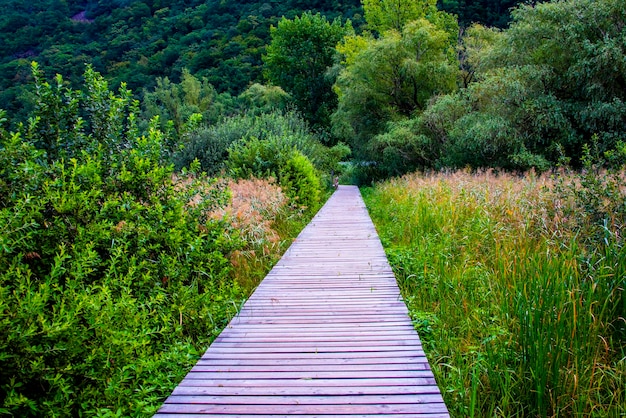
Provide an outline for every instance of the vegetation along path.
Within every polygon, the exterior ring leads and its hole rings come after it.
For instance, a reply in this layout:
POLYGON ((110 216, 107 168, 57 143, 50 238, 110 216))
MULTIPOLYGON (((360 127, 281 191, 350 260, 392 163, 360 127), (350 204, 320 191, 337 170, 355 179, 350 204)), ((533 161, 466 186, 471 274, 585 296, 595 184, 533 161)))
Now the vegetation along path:
POLYGON ((422 416, 431 418, 448 417, 448 413, 404 304, 377 234, 357 188, 352 186, 340 186, 260 285, 239 314, 213 343, 160 409, 156 418, 174 417, 182 414, 227 417, 290 416, 311 417, 347 415, 352 417, 391 416, 396 418, 422 416))

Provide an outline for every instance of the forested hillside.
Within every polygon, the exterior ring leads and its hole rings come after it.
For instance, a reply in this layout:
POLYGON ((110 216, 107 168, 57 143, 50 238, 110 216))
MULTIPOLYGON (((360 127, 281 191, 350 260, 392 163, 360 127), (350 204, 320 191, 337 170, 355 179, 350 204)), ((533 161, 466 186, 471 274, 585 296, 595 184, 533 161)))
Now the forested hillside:
POLYGON ((332 18, 338 16, 359 22, 360 3, 356 0, 303 2, 298 0, 258 2, 254 1, 184 0, 171 1, 147 0, 81 1, 46 0, 24 1, 11 0, 4 6, 0 22, 0 103, 13 103, 21 93, 20 84, 29 80, 29 62, 36 59, 43 69, 53 74, 59 73, 69 80, 78 81, 84 70, 84 64, 89 63, 115 85, 123 81, 134 91, 153 87, 157 76, 178 80, 184 67, 199 77, 206 77, 218 91, 239 94, 253 81, 261 81, 261 57, 269 40, 269 28, 283 16, 291 18, 309 9, 319 11, 332 18))
POLYGON ((474 23, 480 23, 489 26, 498 27, 502 28, 507 26, 510 20, 510 9, 521 3, 535 3, 535 1, 505 0, 439 0, 438 5, 441 9, 458 16, 459 22, 461 26, 466 27, 474 23))
MULTIPOLYGON (((115 86, 124 81, 136 93, 155 86, 155 77, 167 77, 178 82, 184 67, 198 77, 206 77, 218 92, 241 93, 250 83, 263 81, 261 58, 270 40, 270 25, 275 25, 282 16, 292 18, 307 10, 319 11, 329 18, 350 19, 357 29, 364 25, 362 6, 358 0, 334 1, 262 1, 179 0, 173 1, 145 0, 86 1, 81 0, 6 0, 0 19, 0 102, 3 108, 13 111, 23 108, 24 92, 22 85, 30 80, 30 60, 37 60, 46 72, 62 74, 66 79, 78 82, 84 70, 84 63, 89 63, 115 86)), ((475 20, 491 25, 505 25, 509 18, 508 8, 519 2, 508 0, 463 2, 443 0, 442 7, 460 16, 460 21, 466 25, 475 20)))

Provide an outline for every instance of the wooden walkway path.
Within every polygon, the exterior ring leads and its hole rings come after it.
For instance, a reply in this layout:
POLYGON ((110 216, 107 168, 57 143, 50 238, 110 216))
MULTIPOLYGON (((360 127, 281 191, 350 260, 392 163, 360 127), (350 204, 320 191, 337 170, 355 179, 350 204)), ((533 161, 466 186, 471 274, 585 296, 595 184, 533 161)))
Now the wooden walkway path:
POLYGON ((156 417, 210 416, 217 417, 362 417, 418 417, 439 418, 448 417, 448 413, 404 304, 377 234, 357 188, 341 185, 258 287, 239 314, 213 343, 160 409, 156 417))

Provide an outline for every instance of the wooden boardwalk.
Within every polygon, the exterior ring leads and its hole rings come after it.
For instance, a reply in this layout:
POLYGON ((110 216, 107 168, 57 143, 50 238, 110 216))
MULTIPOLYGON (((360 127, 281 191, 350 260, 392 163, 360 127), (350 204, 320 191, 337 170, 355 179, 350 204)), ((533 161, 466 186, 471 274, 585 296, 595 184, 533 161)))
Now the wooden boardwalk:
POLYGON ((213 343, 160 409, 156 417, 208 416, 219 417, 327 417, 334 416, 361 417, 448 417, 448 413, 404 304, 377 234, 357 188, 341 185, 335 193, 258 287, 239 314, 213 343))

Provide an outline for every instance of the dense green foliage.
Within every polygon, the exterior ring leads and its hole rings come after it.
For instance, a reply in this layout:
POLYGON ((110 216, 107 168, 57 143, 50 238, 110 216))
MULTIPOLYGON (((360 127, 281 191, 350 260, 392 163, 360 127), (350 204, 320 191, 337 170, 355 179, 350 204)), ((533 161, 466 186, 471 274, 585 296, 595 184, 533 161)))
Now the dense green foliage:
MULTIPOLYGON (((340 143, 330 148, 322 144, 319 135, 311 131, 309 126, 297 112, 274 110, 270 112, 257 114, 253 108, 245 113, 225 118, 213 126, 201 126, 184 135, 181 143, 183 148, 174 154, 174 160, 178 168, 183 168, 198 160, 202 170, 214 175, 229 169, 229 174, 239 178, 251 176, 280 179, 283 175, 278 168, 284 166, 293 153, 301 154, 309 160, 316 172, 316 177, 322 178, 326 184, 330 184, 330 173, 340 173, 341 167, 340 162, 350 155, 350 149, 345 145, 340 143)), ((303 195, 300 200, 306 199, 303 195)))
POLYGON ((329 22, 325 17, 318 14, 305 13, 300 17, 290 20, 283 18, 276 27, 271 28, 271 42, 267 48, 267 53, 263 58, 268 79, 273 83, 281 87, 294 98, 297 107, 312 125, 321 128, 327 127, 330 122, 330 115, 335 110, 337 99, 332 90, 333 80, 328 77, 327 70, 332 66, 335 53, 335 47, 343 37, 353 32, 350 21, 344 27, 339 19, 329 22))
POLYGON ((422 0, 418 1, 406 0, 363 0, 364 12, 368 29, 381 35, 390 30, 401 32, 407 24, 436 12, 436 1, 432 0, 422 0))
POLYGON ((147 414, 169 388, 162 383, 181 376, 186 365, 195 358, 197 345, 218 332, 242 296, 228 279, 228 253, 238 245, 236 240, 227 240, 224 225, 207 219, 207 212, 228 197, 200 176, 183 187, 175 182, 171 166, 163 164, 162 152, 163 135, 154 124, 146 136, 138 136, 136 125, 137 105, 123 88, 117 96, 110 93, 105 82, 90 69, 86 70, 86 92, 66 89, 59 77, 52 86, 37 76, 37 110, 28 124, 16 132, 1 131, 0 160, 0 217, 2 226, 0 264, 1 321, 0 411, 23 416, 96 414, 102 408, 127 414, 147 414), (140 403, 127 397, 135 392, 143 399, 140 403))
POLYGON ((335 134, 349 138, 357 156, 365 162, 364 178, 379 178, 425 168, 461 167, 490 167, 545 170, 564 162, 580 168, 583 146, 594 142, 601 151, 611 150, 626 133, 626 40, 623 29, 626 21, 626 9, 621 1, 564 0, 521 6, 513 11, 513 20, 509 28, 502 31, 475 25, 462 31, 458 46, 455 37, 449 36, 449 49, 456 48, 456 55, 446 51, 441 36, 455 30, 446 14, 439 12, 425 13, 432 27, 413 21, 405 25, 402 34, 387 31, 379 38, 348 39, 338 49, 344 56, 344 67, 336 84, 339 97, 339 109, 332 117, 335 134), (430 53, 396 54, 392 34, 399 43, 415 45, 430 53), (406 32, 416 25, 420 28, 417 38, 407 36, 406 32), (385 61, 375 58, 378 49, 384 50, 385 61), (450 76, 457 79, 456 85, 450 82, 450 76))
POLYGON ((559 0, 518 6, 507 29, 468 24, 475 20, 505 28, 512 0, 397 0, 330 1, 242 2, 187 0, 117 0, 113 1, 9 0, 0 17, 0 103, 8 110, 0 115, 0 415, 150 415, 210 339, 221 329, 281 246, 282 229, 292 232, 288 220, 316 210, 332 177, 343 173, 363 182, 423 169, 496 167, 507 170, 547 170, 561 165, 584 169, 584 177, 564 177, 539 189, 536 177, 491 188, 489 176, 482 187, 462 176, 413 191, 410 179, 373 191, 370 200, 415 320, 433 354, 449 405, 458 416, 623 415, 624 341, 623 161, 626 130, 626 10, 622 0, 559 0), (522 183, 525 191, 508 201, 496 200, 509 195, 522 183), (85 81, 81 91, 69 87, 80 79, 85 81), (340 164, 351 152, 355 159, 352 164, 340 164), (45 72, 61 74, 46 83, 45 72), (217 182, 207 176, 233 176, 217 182))
MULTIPOLYGON (((602 172, 586 157, 588 174, 581 176, 563 174, 555 180, 546 177, 456 173, 408 176, 365 190, 366 202, 378 230, 447 405, 453 417, 513 416, 518 417, 552 417, 561 416, 616 417, 626 414, 626 295, 626 249, 621 231, 626 223, 622 163, 612 172, 602 172)), ((623 164, 626 149, 622 145, 618 153, 623 164)))
POLYGON ((345 68, 341 71, 335 86, 339 97, 339 106, 333 117, 334 133, 350 143, 358 157, 367 159, 377 154, 372 148, 371 140, 373 136, 383 131, 388 122, 409 117, 424 108, 432 95, 445 93, 454 90, 456 86, 457 63, 454 53, 454 39, 439 22, 435 24, 426 19, 422 18, 406 24, 401 33, 391 29, 378 39, 351 38, 339 49, 346 55, 345 68), (350 49, 353 45, 358 46, 356 51, 350 49), (359 47, 362 42, 365 46, 359 47))
POLYGON ((251 137, 244 141, 237 142, 230 148, 227 164, 231 175, 236 178, 248 178, 252 177, 277 179, 278 183, 283 187, 294 205, 307 209, 316 208, 321 194, 321 185, 319 176, 310 160, 297 149, 289 138, 270 136, 264 139, 260 139, 256 137, 251 137))
POLYGON ((358 0, 305 2, 299 1, 241 2, 213 0, 177 0, 164 2, 160 0, 81 1, 41 0, 12 0, 3 2, 3 12, 0 18, 0 102, 11 114, 24 107, 24 85, 30 78, 29 62, 36 59, 46 72, 62 74, 65 78, 78 83, 83 72, 85 63, 89 63, 115 87, 124 81, 135 93, 155 86, 157 77, 168 77, 171 82, 178 82, 185 67, 200 79, 205 78, 220 93, 239 94, 253 82, 262 82, 262 57, 270 40, 270 26, 275 24, 284 16, 291 19, 307 10, 317 10, 332 19, 340 15, 360 23, 358 0))
POLYGON ((438 0, 437 4, 441 9, 458 16, 459 24, 465 28, 476 22, 490 26, 504 28, 510 21, 510 17, 509 10, 522 3, 535 3, 535 1, 505 0, 438 0))
MULTIPOLYGON (((178 83, 185 67, 201 80, 204 76, 217 92, 237 95, 254 82, 262 82, 262 56, 270 42, 270 27, 277 24, 282 17, 292 19, 308 10, 320 12, 331 20, 340 16, 344 19, 351 19, 357 29, 363 25, 363 12, 358 0, 302 2, 298 0, 262 2, 228 2, 216 0, 176 0, 172 1, 148 0, 103 1, 99 0, 8 0, 3 2, 3 12, 0 18, 0 102, 11 115, 19 111, 24 119, 29 109, 24 87, 30 78, 29 62, 36 59, 47 73, 59 73, 75 83, 79 81, 85 63, 89 63, 115 87, 124 81, 135 92, 154 87, 158 76, 178 83)), ((485 24, 503 25, 509 18, 508 8, 518 1, 485 0, 469 2, 444 0, 440 6, 458 15, 464 27, 475 20, 485 24)))
POLYGON ((588 143, 595 137, 602 150, 613 149, 620 138, 624 137, 626 122, 626 84, 625 73, 626 40, 622 30, 626 17, 626 11, 621 2, 611 1, 595 2, 583 0, 571 0, 562 2, 547 3, 532 7, 525 6, 515 11, 512 26, 497 36, 492 46, 476 52, 475 64, 478 74, 478 81, 459 93, 448 98, 443 106, 436 104, 440 119, 447 119, 448 127, 440 127, 450 146, 449 150, 442 150, 442 165, 498 166, 513 168, 535 167, 542 169, 564 157, 579 165, 583 144, 588 143))
MULTIPOLYGON (((60 76, 48 84, 35 64, 35 110, 27 124, 12 132, 5 129, 9 122, 2 111, 0 118, 0 415, 33 416, 150 416, 232 316, 274 257, 270 256, 283 247, 266 217, 279 218, 286 199, 277 187, 259 181, 249 193, 255 200, 255 210, 246 210, 245 201, 230 202, 228 189, 198 171, 198 162, 190 164, 192 172, 175 173, 167 151, 167 139, 155 117, 142 135, 138 126, 139 105, 123 85, 115 95, 100 75, 88 67, 83 90, 68 89, 60 76), (246 214, 236 225, 219 215, 226 205, 246 214), (253 264, 238 258, 237 253, 262 250, 253 264), (255 236, 246 235, 246 224, 255 222, 255 236), (262 197, 263 189, 271 190, 273 198, 262 197)), ((294 175, 288 179, 296 185, 302 179, 294 175)), ((281 227, 291 235, 289 221, 281 227)), ((298 172, 288 165, 287 173, 298 172)), ((295 221, 294 213, 284 213, 295 221)))
POLYGON ((163 130, 173 134, 174 138, 180 139, 186 132, 192 130, 200 124, 213 124, 225 116, 233 112, 236 106, 236 101, 227 93, 218 94, 213 86, 209 84, 206 78, 200 79, 190 74, 187 69, 183 69, 180 83, 173 83, 167 77, 155 79, 157 84, 154 90, 144 90, 142 103, 144 124, 158 116, 163 130))

